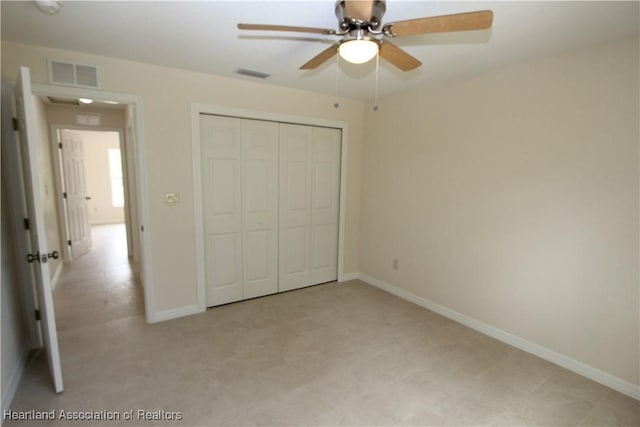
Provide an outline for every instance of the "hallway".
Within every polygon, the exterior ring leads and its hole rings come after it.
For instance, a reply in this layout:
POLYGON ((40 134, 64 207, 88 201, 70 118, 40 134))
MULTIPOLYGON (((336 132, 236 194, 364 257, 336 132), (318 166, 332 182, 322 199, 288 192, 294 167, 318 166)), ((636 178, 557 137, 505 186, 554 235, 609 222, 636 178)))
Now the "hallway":
MULTIPOLYGON (((92 227, 92 249, 86 254, 66 265, 58 285, 54 291, 54 299, 57 327, 60 334, 64 336, 63 332, 75 330, 92 325, 103 325, 107 322, 133 316, 144 316, 144 296, 139 274, 139 266, 130 263, 127 252, 126 231, 124 223, 92 227)), ((64 351, 64 344, 61 336, 61 346, 64 351)))
POLYGON ((139 266, 130 263, 127 252, 126 231, 125 224, 112 224, 92 227, 92 247, 90 251, 72 262, 66 265, 53 294, 65 390, 61 395, 55 395, 51 389, 50 378, 45 354, 41 350, 34 356, 26 370, 14 400, 12 409, 36 409, 47 410, 51 408, 84 409, 104 407, 104 403, 96 400, 94 392, 108 388, 114 393, 126 378, 118 375, 119 368, 140 353, 125 348, 127 340, 120 339, 119 331, 128 330, 144 326, 144 293, 139 274, 139 266))

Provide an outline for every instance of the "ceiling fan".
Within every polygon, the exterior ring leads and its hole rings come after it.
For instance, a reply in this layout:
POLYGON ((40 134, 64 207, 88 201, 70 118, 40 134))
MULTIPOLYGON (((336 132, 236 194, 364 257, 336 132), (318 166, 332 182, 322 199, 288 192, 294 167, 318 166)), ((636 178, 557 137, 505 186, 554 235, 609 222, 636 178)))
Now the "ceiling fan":
POLYGON ((348 62, 359 64, 364 63, 379 55, 403 71, 410 71, 420 66, 421 62, 388 40, 393 37, 457 31, 481 30, 490 28, 493 20, 493 11, 487 10, 405 20, 382 25, 382 18, 386 10, 386 0, 338 0, 335 5, 335 13, 339 22, 339 30, 306 27, 239 23, 237 27, 241 30, 260 30, 310 33, 335 36, 342 36, 340 40, 300 67, 303 70, 315 69, 337 54, 348 62))

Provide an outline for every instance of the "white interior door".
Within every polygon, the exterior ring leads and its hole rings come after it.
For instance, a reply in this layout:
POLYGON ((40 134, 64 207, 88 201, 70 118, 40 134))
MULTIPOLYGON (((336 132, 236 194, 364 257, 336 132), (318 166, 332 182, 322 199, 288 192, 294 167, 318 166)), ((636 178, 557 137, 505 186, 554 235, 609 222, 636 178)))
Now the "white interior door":
POLYGON ((69 238, 71 242, 71 255, 73 260, 91 249, 91 228, 88 210, 88 197, 86 183, 83 141, 81 135, 70 130, 62 130, 61 133, 64 186, 69 238))
POLYGON ((310 285, 310 260, 311 222, 311 199, 313 128, 308 126, 280 124, 280 193, 279 216, 280 220, 279 259, 279 291, 285 291, 310 285))
MULTIPOLYGON (((24 254, 31 253, 30 231, 21 225, 24 218, 28 218, 26 197, 24 186, 24 175, 22 167, 22 154, 21 145, 18 133, 13 130, 12 119, 17 117, 15 102, 15 88, 7 83, 2 82, 1 109, 1 121, 0 129, 2 133, 1 155, 2 159, 2 179, 11 184, 2 190, 7 191, 15 248, 15 257, 19 261, 18 272, 18 278, 23 297, 24 313, 29 331, 29 348, 34 349, 42 347, 42 340, 40 330, 40 325, 32 314, 37 308, 37 296, 33 269, 30 264, 23 262, 24 254)), ((8 238, 4 234, 1 239, 8 238)))
POLYGON ((339 227, 339 206, 341 150, 341 131, 337 129, 321 128, 313 128, 313 134, 311 195, 312 193, 311 212, 310 285, 318 284, 337 280, 338 239, 339 227))
POLYGON ((243 298, 246 299, 276 293, 278 289, 278 138, 279 131, 277 123, 253 120, 242 120, 242 202, 243 222, 242 226, 244 267, 243 298))
POLYGON ((241 199, 242 125, 240 119, 206 115, 200 115, 200 121, 204 233, 207 306, 219 305, 243 299, 242 244, 242 204, 241 199))
POLYGON ((40 179, 37 166, 38 162, 35 134, 36 128, 29 70, 25 67, 21 67, 15 90, 19 125, 28 213, 31 220, 31 236, 32 246, 39 254, 37 261, 33 262, 40 312, 42 331, 50 369, 53 380, 55 391, 59 393, 63 391, 63 381, 56 327, 50 278, 50 272, 47 261, 48 251, 46 239, 46 231, 40 195, 40 179))

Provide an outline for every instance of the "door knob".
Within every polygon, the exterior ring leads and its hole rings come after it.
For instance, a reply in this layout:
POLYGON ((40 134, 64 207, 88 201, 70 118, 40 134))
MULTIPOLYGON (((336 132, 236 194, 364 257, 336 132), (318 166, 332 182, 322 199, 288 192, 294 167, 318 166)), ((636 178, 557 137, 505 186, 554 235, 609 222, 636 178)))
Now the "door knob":
POLYGON ((58 259, 59 255, 58 251, 54 251, 50 253, 44 254, 45 253, 41 254, 40 253, 39 251, 34 254, 27 254, 26 258, 28 263, 38 262, 43 263, 47 263, 48 258, 58 259))
POLYGON ((90 200, 93 199, 89 196, 86 196, 85 199, 86 200, 90 200))

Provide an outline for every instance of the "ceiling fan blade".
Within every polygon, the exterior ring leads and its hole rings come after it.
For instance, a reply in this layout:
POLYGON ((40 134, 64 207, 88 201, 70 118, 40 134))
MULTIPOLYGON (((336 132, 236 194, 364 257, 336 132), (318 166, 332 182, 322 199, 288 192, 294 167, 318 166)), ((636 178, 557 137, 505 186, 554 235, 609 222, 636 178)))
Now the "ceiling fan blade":
POLYGON ((345 0, 346 15, 355 20, 368 21, 371 19, 373 8, 374 0, 345 0))
POLYGON ((418 60, 394 44, 384 39, 381 44, 379 53, 381 57, 385 59, 403 71, 410 71, 420 66, 422 63, 418 60))
POLYGON ((335 44, 326 49, 306 63, 299 68, 303 70, 308 70, 315 69, 335 55, 336 55, 338 49, 339 43, 335 43, 335 44))
POLYGON ((489 10, 480 11, 421 18, 391 23, 385 26, 385 32, 389 32, 393 35, 398 36, 407 36, 431 33, 461 31, 478 30, 486 29, 491 27, 493 19, 493 12, 489 10))
POLYGON ((241 30, 256 30, 273 31, 296 32, 311 33, 328 35, 332 35, 336 34, 336 30, 318 28, 308 27, 288 26, 272 25, 254 24, 250 24, 238 23, 237 28, 241 30))

